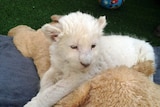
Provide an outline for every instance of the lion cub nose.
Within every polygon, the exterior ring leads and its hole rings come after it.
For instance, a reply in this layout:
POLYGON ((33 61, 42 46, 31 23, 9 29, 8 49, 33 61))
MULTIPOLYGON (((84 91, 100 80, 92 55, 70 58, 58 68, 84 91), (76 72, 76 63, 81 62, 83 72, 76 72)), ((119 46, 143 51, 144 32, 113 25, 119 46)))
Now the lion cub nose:
POLYGON ((80 62, 82 66, 83 65, 85 67, 87 67, 91 64, 87 63, 80 62))

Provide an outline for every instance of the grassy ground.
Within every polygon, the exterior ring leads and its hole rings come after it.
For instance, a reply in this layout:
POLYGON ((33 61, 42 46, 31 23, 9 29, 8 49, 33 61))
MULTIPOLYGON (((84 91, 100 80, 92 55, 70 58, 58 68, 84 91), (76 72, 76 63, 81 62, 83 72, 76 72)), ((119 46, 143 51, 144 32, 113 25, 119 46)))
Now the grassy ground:
POLYGON ((120 8, 116 10, 108 10, 103 8, 98 4, 98 0, 0 0, 0 34, 6 35, 9 29, 18 25, 23 24, 27 25, 35 29, 37 29, 47 22, 50 22, 50 16, 53 14, 66 14, 70 12, 76 11, 80 11, 89 13, 95 16, 95 17, 99 17, 101 15, 107 15, 108 25, 105 29, 106 34, 107 33, 112 33, 110 32, 117 33, 135 35, 140 38, 144 38, 148 40, 152 45, 159 45, 160 47, 160 38, 153 36, 153 32, 156 26, 160 24, 160 4, 156 3, 155 0, 126 0, 123 6, 120 8))

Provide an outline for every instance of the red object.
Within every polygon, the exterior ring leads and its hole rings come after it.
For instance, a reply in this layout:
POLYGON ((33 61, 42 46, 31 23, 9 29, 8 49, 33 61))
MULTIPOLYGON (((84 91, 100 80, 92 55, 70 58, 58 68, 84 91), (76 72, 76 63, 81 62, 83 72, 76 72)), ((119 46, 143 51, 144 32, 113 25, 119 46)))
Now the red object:
POLYGON ((111 3, 114 4, 118 2, 118 0, 112 0, 111 3))

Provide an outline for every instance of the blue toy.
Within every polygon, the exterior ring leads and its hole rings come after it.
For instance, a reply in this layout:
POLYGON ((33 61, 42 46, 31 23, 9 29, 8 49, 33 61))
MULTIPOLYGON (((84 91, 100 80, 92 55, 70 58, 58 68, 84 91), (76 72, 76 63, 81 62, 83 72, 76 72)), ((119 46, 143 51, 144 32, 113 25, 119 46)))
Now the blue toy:
POLYGON ((123 4, 124 0, 99 0, 100 5, 108 9, 114 9, 118 8, 123 4))

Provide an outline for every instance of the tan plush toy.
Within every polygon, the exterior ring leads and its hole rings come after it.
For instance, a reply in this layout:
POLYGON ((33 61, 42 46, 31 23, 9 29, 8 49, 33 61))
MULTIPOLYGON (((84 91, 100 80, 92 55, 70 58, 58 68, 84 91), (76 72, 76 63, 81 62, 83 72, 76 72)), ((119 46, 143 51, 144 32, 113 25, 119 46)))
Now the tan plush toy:
POLYGON ((42 29, 38 29, 37 31, 27 26, 23 25, 20 25, 10 30, 8 34, 10 36, 14 36, 13 41, 18 50, 26 57, 34 58, 33 59, 34 63, 36 66, 38 73, 40 77, 40 79, 43 75, 45 71, 47 71, 50 65, 49 56, 49 52, 48 50, 50 42, 46 39, 41 30, 42 29))
MULTIPOLYGON (((34 63, 36 66, 38 73, 40 77, 41 79, 45 71, 47 71, 50 66, 50 62, 49 51, 50 41, 46 38, 41 30, 42 29, 35 30, 30 27, 29 27, 25 25, 19 25, 9 30, 8 34, 9 36, 13 36, 13 41, 18 50, 26 57, 29 57, 33 59, 34 63)), ((60 16, 56 15, 52 15, 54 16, 51 16, 52 22, 49 24, 56 24, 56 23, 60 16)))
POLYGON ((93 80, 87 82, 82 85, 76 90, 69 95, 64 98, 60 101, 53 107, 160 107, 160 86, 157 85, 149 80, 147 75, 151 73, 153 73, 154 70, 152 66, 152 62, 150 61, 145 61, 147 62, 140 63, 136 65, 131 68, 125 67, 127 66, 122 66, 107 70, 107 72, 105 71, 99 75, 98 75, 92 79, 93 80))

